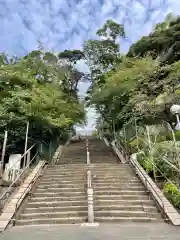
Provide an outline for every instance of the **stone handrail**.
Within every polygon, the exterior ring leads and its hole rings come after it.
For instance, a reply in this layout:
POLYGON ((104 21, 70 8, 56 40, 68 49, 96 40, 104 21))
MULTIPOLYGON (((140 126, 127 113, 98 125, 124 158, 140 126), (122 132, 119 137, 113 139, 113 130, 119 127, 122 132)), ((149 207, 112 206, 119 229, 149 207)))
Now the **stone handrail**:
POLYGON ((132 166, 136 173, 139 177, 145 186, 146 188, 151 194, 154 199, 162 210, 166 217, 170 220, 173 225, 178 226, 180 225, 180 215, 173 206, 164 195, 162 191, 158 188, 154 181, 153 181, 142 167, 141 167, 136 158, 135 155, 129 158, 129 162, 132 166))

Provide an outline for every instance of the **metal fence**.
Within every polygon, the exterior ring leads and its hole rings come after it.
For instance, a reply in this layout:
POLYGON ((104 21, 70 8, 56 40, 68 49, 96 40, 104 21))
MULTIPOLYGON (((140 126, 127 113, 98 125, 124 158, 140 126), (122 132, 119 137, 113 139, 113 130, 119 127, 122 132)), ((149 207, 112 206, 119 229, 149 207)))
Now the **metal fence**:
POLYGON ((36 146, 34 145, 33 145, 16 161, 11 169, 9 169, 9 175, 14 176, 14 179, 10 185, 6 190, 0 197, 0 210, 2 210, 7 203, 9 198, 14 191, 15 191, 16 187, 22 184, 24 180, 27 176, 29 173, 30 167, 34 161, 35 159, 38 154, 38 151, 31 159, 30 156, 31 151, 33 151, 36 146), (22 159, 26 159, 25 161, 24 168, 22 169, 17 169, 13 167, 17 164, 17 161, 21 161, 22 159), (14 174, 13 172, 14 170, 14 174))

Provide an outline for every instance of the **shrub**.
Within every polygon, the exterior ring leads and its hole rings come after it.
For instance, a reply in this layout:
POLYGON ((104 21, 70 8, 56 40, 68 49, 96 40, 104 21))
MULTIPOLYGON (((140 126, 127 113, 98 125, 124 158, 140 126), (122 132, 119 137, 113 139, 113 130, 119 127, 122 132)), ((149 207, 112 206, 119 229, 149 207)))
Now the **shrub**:
POLYGON ((139 163, 144 169, 148 174, 152 172, 153 170, 153 162, 151 158, 150 157, 146 157, 145 154, 146 153, 141 152, 137 154, 137 159, 139 163))
POLYGON ((163 192, 167 198, 175 207, 180 209, 180 192, 178 188, 175 184, 171 183, 165 183, 164 185, 163 192))

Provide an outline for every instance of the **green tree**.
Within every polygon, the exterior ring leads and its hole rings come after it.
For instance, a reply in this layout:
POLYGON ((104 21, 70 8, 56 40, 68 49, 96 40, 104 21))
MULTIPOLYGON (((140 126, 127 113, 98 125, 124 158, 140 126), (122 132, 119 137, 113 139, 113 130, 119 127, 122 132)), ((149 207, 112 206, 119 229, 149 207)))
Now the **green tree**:
MULTIPOLYGON (((56 56, 52 53, 40 52, 39 50, 31 52, 28 56, 24 57, 14 64, 4 64, 0 66, 0 88, 1 92, 0 97, 0 132, 4 134, 4 130, 8 129, 8 140, 7 151, 8 153, 23 152, 24 146, 25 131, 27 120, 30 124, 28 145, 29 144, 44 142, 48 143, 53 139, 60 137, 64 133, 68 132, 75 124, 84 122, 85 116, 84 104, 78 97, 73 95, 68 92, 64 91, 64 74, 56 61, 56 56)), ((0 134, 0 141, 2 145, 3 140, 3 134, 0 134)))
POLYGON ((116 41, 118 37, 125 37, 125 35, 124 26, 121 24, 119 24, 115 22, 112 20, 107 20, 105 24, 104 23, 103 27, 98 30, 97 33, 98 36, 105 37, 107 39, 111 40, 115 42, 116 41))
POLYGON ((89 40, 85 42, 83 50, 84 50, 84 55, 87 61, 87 63, 91 71, 91 75, 92 81, 96 80, 102 82, 103 80, 101 77, 102 73, 103 73, 111 69, 117 62, 121 61, 120 54, 120 48, 118 43, 117 42, 118 37, 125 37, 125 35, 124 28, 122 24, 119 24, 111 20, 107 20, 103 27, 101 28, 97 31, 97 35, 104 38, 103 40, 89 40))
POLYGON ((155 31, 154 31, 148 35, 150 36, 145 36, 143 37, 130 47, 129 51, 127 55, 129 57, 144 57, 148 55, 151 55, 155 60, 158 56, 159 57, 162 63, 168 62, 169 64, 174 62, 180 60, 179 48, 180 46, 179 38, 180 34, 180 17, 179 17, 169 14, 163 22, 158 24, 155 28, 155 31))

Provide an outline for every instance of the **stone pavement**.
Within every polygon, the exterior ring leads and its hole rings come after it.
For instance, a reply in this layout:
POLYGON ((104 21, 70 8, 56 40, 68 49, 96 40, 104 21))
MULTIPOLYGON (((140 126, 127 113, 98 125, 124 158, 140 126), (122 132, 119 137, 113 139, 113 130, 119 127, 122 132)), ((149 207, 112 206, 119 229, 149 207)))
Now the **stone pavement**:
POLYGON ((57 225, 37 226, 15 227, 11 228, 0 234, 0 240, 18 240, 20 239, 33 240, 68 240, 109 240, 111 239, 116 240, 180 240, 180 227, 175 227, 171 225, 164 223, 157 223, 159 224, 153 223, 134 223, 130 224, 124 223, 122 224, 110 225, 105 224, 101 224, 97 227, 84 227, 77 225, 57 225))

